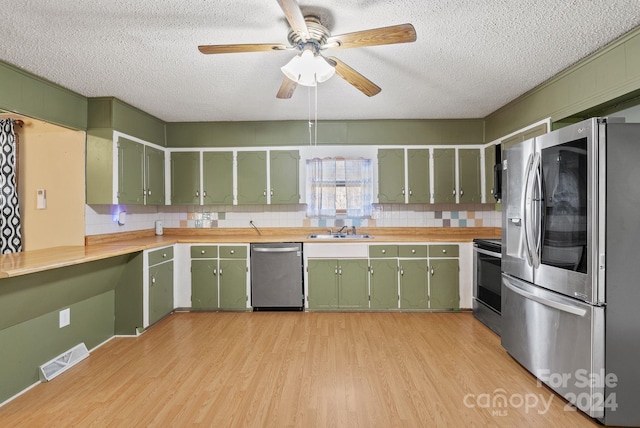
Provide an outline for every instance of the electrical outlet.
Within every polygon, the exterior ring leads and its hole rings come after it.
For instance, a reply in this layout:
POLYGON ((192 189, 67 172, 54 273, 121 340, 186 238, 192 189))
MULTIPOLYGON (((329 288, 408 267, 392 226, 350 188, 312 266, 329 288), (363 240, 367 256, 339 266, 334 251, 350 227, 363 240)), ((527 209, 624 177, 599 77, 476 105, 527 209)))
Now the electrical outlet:
POLYGON ((70 308, 66 308, 68 309, 61 310, 59 313, 59 327, 62 328, 69 325, 70 323, 70 308))

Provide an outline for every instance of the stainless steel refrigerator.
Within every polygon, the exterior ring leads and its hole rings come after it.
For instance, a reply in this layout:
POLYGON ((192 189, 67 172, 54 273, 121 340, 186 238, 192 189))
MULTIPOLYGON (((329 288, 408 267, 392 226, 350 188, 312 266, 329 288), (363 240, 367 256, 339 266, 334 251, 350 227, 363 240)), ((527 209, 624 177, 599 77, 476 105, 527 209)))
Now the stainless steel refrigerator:
POLYGON ((579 409, 607 425, 640 426, 640 214, 640 124, 627 124, 613 119, 593 118, 523 142, 505 150, 503 161, 502 311, 502 345, 518 362, 579 409))

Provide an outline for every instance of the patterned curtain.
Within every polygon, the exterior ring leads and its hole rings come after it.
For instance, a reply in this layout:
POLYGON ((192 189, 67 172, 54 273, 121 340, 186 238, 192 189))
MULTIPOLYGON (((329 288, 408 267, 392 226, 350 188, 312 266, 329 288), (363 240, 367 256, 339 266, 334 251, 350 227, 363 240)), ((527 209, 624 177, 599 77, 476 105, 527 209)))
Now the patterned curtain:
POLYGON ((368 159, 346 159, 345 164, 346 209, 348 218, 363 218, 370 217, 372 213, 373 186, 372 169, 372 162, 368 159))
POLYGON ((335 218, 338 213, 345 213, 347 218, 363 218, 370 217, 372 212, 373 187, 372 182, 372 162, 368 159, 340 159, 330 158, 320 159, 316 158, 307 160, 307 216, 321 218, 335 218))
POLYGON ((336 213, 336 163, 334 159, 324 159, 314 158, 307 161, 307 217, 335 217, 336 213))
POLYGON ((18 252, 22 251, 21 223, 20 219, 18 193, 16 175, 16 136, 14 130, 14 121, 11 119, 0 120, 0 227, 1 253, 4 254, 18 252))

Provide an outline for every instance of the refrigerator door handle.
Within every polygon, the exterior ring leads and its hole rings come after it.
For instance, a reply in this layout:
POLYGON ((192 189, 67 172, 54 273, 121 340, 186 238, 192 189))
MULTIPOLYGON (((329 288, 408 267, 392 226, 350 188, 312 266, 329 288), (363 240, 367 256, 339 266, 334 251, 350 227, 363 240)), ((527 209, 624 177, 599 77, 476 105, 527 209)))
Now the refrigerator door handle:
POLYGON ((542 192, 542 180, 540 164, 541 164, 541 157, 540 153, 535 153, 532 164, 532 174, 530 191, 531 201, 530 209, 531 213, 530 218, 533 220, 530 229, 530 245, 532 264, 534 268, 540 267, 541 233, 542 229, 541 222, 542 210, 541 212, 542 192), (537 190, 537 195, 533 192, 537 190))
POLYGON ((533 169, 532 170, 534 154, 530 154, 528 158, 522 192, 523 197, 522 202, 522 210, 523 216, 522 221, 523 225, 522 232, 524 239, 524 251, 528 265, 533 267, 533 260, 531 240, 532 235, 530 231, 532 222, 531 215, 532 215, 531 204, 531 197, 530 192, 533 169))
POLYGON ((535 301, 543 305, 565 312, 573 314, 579 316, 583 317, 587 314, 587 310, 585 309, 573 306, 563 303, 541 297, 520 288, 514 285, 507 279, 503 277, 503 283, 508 289, 517 294, 527 299, 535 301))

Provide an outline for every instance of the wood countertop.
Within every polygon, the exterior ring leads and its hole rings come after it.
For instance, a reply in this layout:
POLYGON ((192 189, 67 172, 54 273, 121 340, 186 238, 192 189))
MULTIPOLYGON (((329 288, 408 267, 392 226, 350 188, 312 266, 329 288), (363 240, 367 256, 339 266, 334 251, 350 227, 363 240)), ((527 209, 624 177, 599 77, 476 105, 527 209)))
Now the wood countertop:
MULTIPOLYGON (((89 236, 85 238, 85 246, 68 246, 29 251, 19 253, 0 255, 0 278, 13 277, 107 258, 180 243, 217 243, 221 244, 234 243, 246 244, 257 242, 291 242, 318 243, 337 242, 333 240, 308 239, 309 234, 320 233, 327 233, 327 229, 305 228, 269 228, 261 229, 259 234, 255 229, 246 228, 230 229, 165 228, 163 236, 156 236, 153 229, 113 234, 89 236)), ((470 242, 475 238, 500 238, 501 228, 484 227, 478 228, 408 228, 359 228, 357 233, 370 234, 373 238, 356 240, 351 239, 347 242, 365 242, 370 244, 396 242, 451 242, 455 243, 470 242)))

